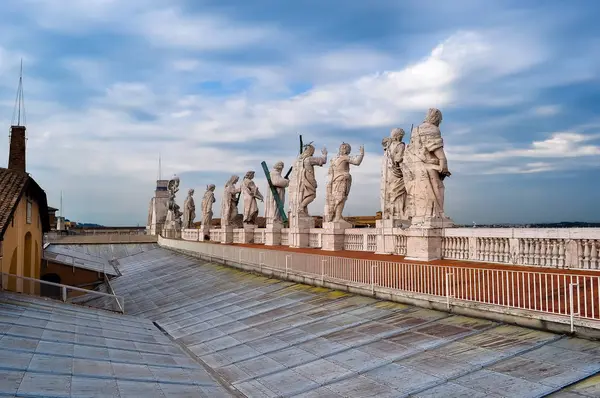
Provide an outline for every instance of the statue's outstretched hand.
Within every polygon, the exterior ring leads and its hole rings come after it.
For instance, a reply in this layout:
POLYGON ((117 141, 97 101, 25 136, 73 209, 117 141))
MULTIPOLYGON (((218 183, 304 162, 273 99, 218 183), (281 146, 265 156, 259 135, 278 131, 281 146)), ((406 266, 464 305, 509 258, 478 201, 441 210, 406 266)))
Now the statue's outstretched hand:
POLYGON ((363 154, 364 154, 364 145, 361 145, 359 149, 360 153, 363 154))
POLYGON ((322 152, 322 153, 325 157, 328 153, 326 147, 323 147, 322 152))

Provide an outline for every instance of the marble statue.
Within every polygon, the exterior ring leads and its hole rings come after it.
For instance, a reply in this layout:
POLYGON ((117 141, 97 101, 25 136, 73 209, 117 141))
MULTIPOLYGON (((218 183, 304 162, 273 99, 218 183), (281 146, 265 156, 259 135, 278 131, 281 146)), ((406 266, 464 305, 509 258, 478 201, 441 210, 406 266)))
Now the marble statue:
POLYGON ((180 180, 178 176, 174 176, 167 184, 167 189, 169 193, 168 208, 167 214, 163 228, 166 236, 170 236, 180 231, 182 227, 182 213, 179 206, 175 201, 176 195, 179 189, 180 180))
POLYGON ((391 132, 390 137, 383 138, 382 143, 384 154, 382 161, 381 180, 381 202, 382 218, 387 219, 408 220, 406 212, 407 206, 407 192, 402 171, 402 162, 404 157, 405 147, 405 143, 402 141, 405 134, 404 130, 400 128, 394 128, 391 132))
POLYGON ((202 213, 202 225, 211 227, 213 214, 212 207, 215 202, 215 198, 214 193, 215 187, 214 183, 207 186, 207 190, 204 194, 201 205, 202 213))
POLYGON ((244 199, 244 204, 243 223, 245 224, 256 225, 256 221, 259 211, 257 203, 257 200, 263 201, 264 199, 262 194, 256 185, 253 180, 255 173, 254 171, 248 171, 245 176, 242 182, 242 191, 244 199))
POLYGON ((314 166, 323 166, 327 161, 327 151, 324 147, 321 152, 323 156, 313 156, 315 152, 315 148, 311 143, 304 146, 304 150, 298 157, 293 167, 293 174, 290 183, 290 202, 289 207, 292 217, 300 216, 305 217, 309 217, 308 210, 308 205, 314 201, 316 197, 317 183, 314 173, 314 166))
POLYGON ((410 203, 408 215, 413 217, 412 224, 438 220, 442 222, 448 219, 444 212, 444 178, 451 175, 449 171, 441 132, 439 127, 442 121, 442 112, 435 108, 430 108, 423 123, 412 131, 410 141, 405 151, 402 170, 406 183, 407 192, 410 203))
MULTIPOLYGON (((270 176, 271 182, 277 193, 282 203, 285 207, 285 190, 290 181, 282 176, 282 172, 284 168, 284 163, 280 161, 273 166, 273 170, 270 171, 270 176)), ((270 188, 267 193, 267 198, 265 204, 265 216, 267 225, 278 223, 281 224, 283 220, 274 197, 270 188)))
POLYGON ((326 196, 324 216, 324 221, 329 222, 333 222, 344 221, 342 213, 349 194, 352 182, 352 178, 350 174, 350 165, 360 166, 364 157, 364 146, 359 147, 360 154, 356 156, 350 156, 351 146, 346 143, 342 143, 339 148, 339 152, 337 156, 332 159, 329 167, 328 180, 326 187, 326 196))
POLYGON ((194 189, 189 189, 187 197, 184 202, 183 219, 183 228, 188 229, 193 228, 194 220, 196 215, 195 210, 195 203, 193 197, 194 193, 194 189))
POLYGON ((239 181, 239 177, 233 174, 227 182, 224 188, 221 207, 221 225, 222 227, 231 225, 238 214, 238 206, 239 198, 238 194, 241 192, 241 188, 234 185, 239 181))

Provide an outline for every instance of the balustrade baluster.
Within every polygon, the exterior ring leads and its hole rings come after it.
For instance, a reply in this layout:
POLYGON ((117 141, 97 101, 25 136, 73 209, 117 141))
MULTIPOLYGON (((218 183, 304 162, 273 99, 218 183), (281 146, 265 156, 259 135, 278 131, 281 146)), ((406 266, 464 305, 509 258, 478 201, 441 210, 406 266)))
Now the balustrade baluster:
POLYGON ((591 268, 596 269, 600 268, 599 267, 598 258, 598 241, 592 239, 591 244, 591 268))

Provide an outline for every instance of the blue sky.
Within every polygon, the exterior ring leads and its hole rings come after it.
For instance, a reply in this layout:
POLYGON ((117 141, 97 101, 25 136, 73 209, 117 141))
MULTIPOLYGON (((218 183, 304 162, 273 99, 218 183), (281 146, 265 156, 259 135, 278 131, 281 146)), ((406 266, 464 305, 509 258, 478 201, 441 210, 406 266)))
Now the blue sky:
MULTIPOLYGON (((48 193, 50 204, 58 207, 61 189, 64 193, 64 215, 71 219, 113 225, 145 224, 148 204, 156 182, 158 152, 162 155, 163 176, 180 175, 182 203, 188 188, 195 188, 198 202, 207 183, 217 184, 217 205, 222 187, 231 174, 243 175, 247 170, 256 170, 259 187, 266 192, 260 161, 291 163, 297 151, 297 133, 334 154, 342 140, 350 143, 355 151, 363 143, 367 152, 362 166, 353 168, 354 183, 346 209, 346 215, 373 215, 378 209, 381 139, 394 128, 420 123, 428 107, 439 107, 445 116, 442 128, 452 177, 446 180, 446 212, 458 222, 550 222, 568 220, 600 221, 600 184, 600 30, 594 18, 600 11, 599 1, 434 0, 304 1, 257 0, 244 2, 229 0, 4 0, 0 17, 0 123, 8 129, 12 115, 21 57, 24 63, 28 138, 28 170, 48 193)), ((313 214, 322 214, 326 167, 316 172, 320 186, 317 200, 309 207, 313 214)), ((0 163, 7 163, 8 133, 0 137, 0 163)))

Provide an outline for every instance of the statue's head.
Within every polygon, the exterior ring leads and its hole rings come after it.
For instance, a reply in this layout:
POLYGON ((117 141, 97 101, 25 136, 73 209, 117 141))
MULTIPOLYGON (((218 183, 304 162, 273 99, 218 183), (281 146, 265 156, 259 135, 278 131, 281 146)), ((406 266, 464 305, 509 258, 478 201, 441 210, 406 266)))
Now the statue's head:
POLYGON ((436 108, 430 108, 428 111, 425 119, 424 122, 432 124, 438 127, 441 123, 443 118, 442 119, 442 114, 440 110, 436 108))
POLYGON ((405 135, 405 131, 401 128, 395 128, 393 129, 392 130, 390 136, 393 140, 398 141, 402 141, 405 135))
POLYGON ((195 195, 194 194, 194 189, 189 189, 188 191, 188 195, 191 196, 195 195))
POLYGON ((346 155, 350 154, 351 150, 351 148, 350 144, 346 143, 342 143, 339 148, 339 154, 342 155, 346 155))
POLYGON ((315 147, 311 144, 313 143, 308 143, 310 144, 304 145, 304 149, 302 155, 304 157, 308 157, 313 156, 315 152, 315 147))
POLYGON ((235 184, 239 181, 239 177, 236 175, 232 175, 226 184, 226 186, 230 186, 235 184))
POLYGON ((215 186, 214 184, 210 184, 207 186, 207 190, 209 191, 213 191, 215 190, 215 186))
POLYGON ((254 178, 255 172, 256 171, 248 171, 245 176, 244 179, 248 179, 252 180, 254 178))

